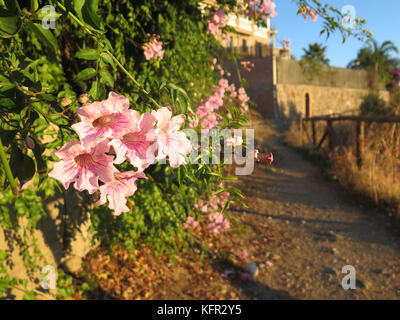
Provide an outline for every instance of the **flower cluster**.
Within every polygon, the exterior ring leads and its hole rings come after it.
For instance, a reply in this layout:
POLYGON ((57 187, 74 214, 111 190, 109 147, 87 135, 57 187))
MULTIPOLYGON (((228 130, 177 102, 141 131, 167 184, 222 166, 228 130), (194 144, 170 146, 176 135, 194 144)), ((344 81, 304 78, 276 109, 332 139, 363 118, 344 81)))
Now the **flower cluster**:
POLYGON ((247 72, 251 72, 252 68, 254 67, 254 63, 253 63, 249 61, 241 61, 241 64, 245 71, 246 70, 247 72))
POLYGON ((227 21, 227 19, 225 15, 225 11, 223 9, 219 8, 211 17, 208 21, 208 32, 213 35, 216 36, 220 28, 224 27, 226 25, 227 21))
POLYGON ((194 229, 199 225, 198 221, 196 221, 193 217, 189 216, 186 222, 183 223, 182 226, 184 229, 187 229, 189 226, 194 229))
MULTIPOLYGON (((215 57, 212 61, 211 70, 214 71, 216 67, 220 73, 221 77, 222 76, 226 73, 225 72, 220 64, 217 63, 217 59, 215 57)), ((227 75, 229 77, 232 75, 228 72, 227 75)))
POLYGON ((262 1, 258 0, 249 0, 249 5, 250 15, 254 14, 256 12, 261 15, 262 18, 273 18, 277 16, 277 12, 275 11, 276 7, 275 3, 269 0, 264 0, 262 1))
MULTIPOLYGON (((230 227, 229 221, 220 213, 218 212, 224 205, 230 195, 229 191, 225 191, 217 195, 213 195, 209 201, 204 200, 195 205, 195 208, 204 213, 209 213, 208 220, 209 220, 208 229, 209 229, 216 233, 219 233, 229 229, 230 227)), ((222 185, 219 185, 218 188, 222 188, 222 185)))
POLYGON ((230 224, 228 220, 224 218, 224 217, 221 213, 217 212, 213 213, 212 212, 209 216, 209 220, 208 229, 212 230, 214 233, 218 233, 223 232, 229 229, 230 229, 230 224))
POLYGON ((152 38, 150 42, 145 44, 143 47, 144 53, 146 60, 149 60, 157 58, 163 59, 164 54, 164 50, 162 48, 162 42, 158 41, 160 37, 161 36, 157 35, 152 38))
MULTIPOLYGON (((217 86, 213 87, 214 94, 208 97, 205 101, 201 101, 197 104, 196 117, 194 123, 190 126, 195 127, 200 124, 203 129, 210 130, 218 125, 218 121, 222 118, 217 112, 224 104, 224 98, 236 99, 236 101, 240 106, 241 113, 245 113, 248 109, 247 102, 250 100, 244 88, 239 88, 237 91, 234 84, 229 84, 228 79, 221 78, 217 86)), ((216 63, 215 59, 212 63, 216 63)), ((230 113, 226 116, 230 117, 230 113)))
POLYGON ((309 15, 313 21, 316 22, 318 17, 318 13, 313 9, 309 7, 300 7, 298 11, 299 14, 302 14, 306 22, 308 18, 309 15))
POLYGON ((100 198, 99 205, 109 202, 109 207, 118 215, 128 210, 126 197, 133 195, 137 188, 136 181, 141 178, 146 178, 143 171, 158 159, 168 158, 172 167, 177 167, 187 162, 185 156, 191 152, 192 144, 180 128, 185 120, 185 115, 180 115, 173 117, 170 109, 165 107, 140 115, 137 111, 129 109, 129 99, 110 91, 108 99, 86 104, 76 110, 81 120, 72 126, 81 141, 72 140, 55 153, 61 160, 55 164, 49 175, 62 183, 66 190, 72 182, 78 191, 86 190, 91 194, 98 190, 100 191, 100 198), (127 159, 137 171, 120 172, 113 164, 122 164, 127 159))

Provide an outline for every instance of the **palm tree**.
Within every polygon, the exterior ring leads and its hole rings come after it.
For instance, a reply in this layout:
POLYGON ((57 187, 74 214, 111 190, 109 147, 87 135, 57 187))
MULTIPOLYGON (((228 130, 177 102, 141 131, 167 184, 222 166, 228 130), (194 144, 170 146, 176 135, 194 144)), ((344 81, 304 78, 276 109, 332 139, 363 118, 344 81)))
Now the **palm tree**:
POLYGON ((304 60, 311 62, 311 61, 318 64, 321 64, 328 65, 330 60, 325 57, 326 53, 326 48, 328 48, 321 45, 323 44, 317 43, 310 43, 308 49, 303 48, 304 54, 301 59, 304 60))
POLYGON ((378 42, 374 39, 372 39, 372 46, 363 47, 359 51, 356 59, 350 61, 347 67, 353 69, 359 69, 371 71, 380 76, 381 80, 385 80, 388 76, 388 72, 398 67, 399 65, 399 60, 391 56, 392 53, 399 53, 399 51, 392 41, 385 41, 379 46, 378 42))
POLYGON ((322 44, 316 43, 310 43, 308 49, 303 48, 304 54, 301 58, 300 63, 304 71, 308 76, 311 80, 315 76, 320 74, 324 70, 324 66, 329 65, 329 59, 325 58, 326 51, 326 47, 323 47, 322 44))

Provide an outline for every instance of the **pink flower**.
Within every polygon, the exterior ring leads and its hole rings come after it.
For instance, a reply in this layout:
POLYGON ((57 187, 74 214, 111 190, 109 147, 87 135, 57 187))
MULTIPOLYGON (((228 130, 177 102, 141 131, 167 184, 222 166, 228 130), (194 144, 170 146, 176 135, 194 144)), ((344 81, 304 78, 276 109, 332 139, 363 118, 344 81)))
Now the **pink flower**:
POLYGON ((256 160, 260 162, 271 164, 274 160, 273 154, 271 153, 267 154, 263 153, 257 153, 257 155, 256 160))
POLYGON ((218 122, 221 118, 221 116, 215 113, 211 113, 204 118, 201 123, 202 127, 203 128, 209 130, 217 126, 218 124, 218 122))
POLYGON ((141 116, 136 110, 130 110, 127 117, 129 121, 127 126, 120 135, 119 137, 110 141, 109 145, 113 147, 116 153, 115 164, 121 164, 127 158, 134 167, 138 168, 139 171, 142 171, 154 162, 155 158, 150 146, 154 141, 149 136, 149 132, 154 129, 155 117, 149 113, 145 113, 141 116))
POLYGON ((118 216, 123 212, 129 212, 129 208, 126 206, 127 201, 126 197, 131 196, 135 193, 137 189, 136 182, 139 178, 146 178, 145 174, 142 172, 126 171, 128 172, 120 172, 115 169, 114 174, 114 179, 111 181, 106 183, 100 187, 100 200, 95 204, 100 205, 105 204, 108 199, 110 209, 114 210, 114 215, 118 216))
POLYGON ((193 217, 189 216, 186 223, 183 223, 187 226, 185 227, 184 225, 184 229, 185 229, 189 226, 190 226, 194 229, 200 224, 196 221, 195 221, 193 217))
POLYGON ((233 136, 235 137, 230 137, 225 140, 227 145, 230 146, 237 146, 242 145, 243 141, 243 140, 241 136, 233 136))
POLYGON ((246 273, 241 273, 240 275, 240 279, 243 281, 249 281, 253 280, 253 279, 250 274, 246 273))
POLYGON ((286 47, 290 47, 291 43, 291 41, 289 40, 284 40, 282 41, 284 46, 286 47))
POLYGON ((221 213, 217 212, 215 213, 211 213, 209 216, 209 220, 210 222, 208 226, 208 229, 212 230, 215 233, 219 233, 229 229, 230 227, 229 221, 225 219, 221 213))
POLYGON ((209 20, 208 23, 208 32, 215 36, 218 32, 220 28, 225 26, 227 22, 227 20, 225 16, 225 11, 222 9, 218 9, 212 16, 209 20))
POLYGON ((239 256, 241 260, 245 260, 246 259, 248 255, 247 250, 242 250, 239 256))
POLYGON ((265 264, 270 267, 273 266, 272 262, 268 261, 266 261, 265 264))
POLYGON ((163 59, 164 54, 164 50, 162 50, 162 42, 157 40, 161 37, 157 35, 148 43, 143 46, 145 58, 148 60, 158 58, 163 59))
POLYGON ((102 101, 98 101, 85 105, 81 108, 77 108, 77 112, 81 120, 81 121, 71 126, 77 133, 80 139, 84 144, 105 138, 113 138, 118 135, 128 126, 129 122, 127 115, 128 115, 127 111, 129 110, 129 100, 125 97, 110 91, 108 99, 102 101))
POLYGON ((233 274, 233 271, 229 270, 224 270, 224 272, 220 275, 224 278, 229 278, 230 275, 233 274))
POLYGON ((317 12, 313 9, 309 7, 301 7, 298 12, 303 15, 306 23, 308 16, 309 15, 314 22, 317 20, 318 16, 317 12))
POLYGON ((264 14, 268 16, 266 17, 273 18, 277 16, 277 12, 275 11, 276 5, 275 3, 269 0, 264 0, 261 6, 260 7, 260 11, 264 14))
POLYGON ((257 161, 258 158, 259 150, 255 149, 257 150, 254 150, 254 157, 257 161))
POLYGON ((212 64, 215 65, 216 65, 217 61, 217 59, 215 58, 212 59, 212 64))
POLYGON ((114 179, 113 172, 115 168, 113 166, 113 156, 104 154, 109 151, 108 141, 105 140, 95 143, 84 145, 74 140, 72 140, 55 153, 62 160, 54 164, 54 168, 49 174, 49 176, 58 180, 61 182, 65 189, 68 189, 71 182, 75 182, 74 187, 79 191, 87 190, 91 195, 99 188, 98 181, 99 179, 105 183, 112 181, 114 179))
POLYGON ((238 91, 239 95, 238 94, 238 98, 241 102, 243 104, 247 103, 249 100, 249 98, 244 88, 240 88, 238 91))
POLYGON ((163 159, 168 156, 171 167, 175 168, 186 162, 185 156, 190 153, 192 149, 192 145, 190 141, 186 136, 184 132, 179 130, 186 118, 183 114, 171 118, 172 112, 169 108, 163 107, 156 111, 152 110, 152 115, 157 119, 157 128, 155 132, 157 148, 158 152, 157 159, 163 159))
POLYGON ((186 229, 188 228, 188 224, 185 222, 183 222, 182 225, 183 229, 187 230, 186 229))

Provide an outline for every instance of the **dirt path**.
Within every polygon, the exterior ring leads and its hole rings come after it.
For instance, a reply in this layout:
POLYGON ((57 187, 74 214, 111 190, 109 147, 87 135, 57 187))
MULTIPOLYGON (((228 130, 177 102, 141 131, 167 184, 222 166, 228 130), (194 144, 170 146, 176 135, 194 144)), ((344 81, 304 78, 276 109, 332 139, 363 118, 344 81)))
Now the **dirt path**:
POLYGON ((172 265, 166 257, 156 260, 149 249, 138 249, 136 262, 131 261, 129 253, 123 250, 110 255, 108 248, 96 250, 86 258, 85 270, 99 285, 89 298, 112 299, 329 299, 400 299, 400 224, 376 209, 364 207, 343 190, 337 183, 327 181, 321 174, 319 168, 280 142, 282 137, 267 131, 267 127, 261 122, 251 124, 256 128, 257 146, 274 153, 275 161, 273 165, 257 164, 252 175, 242 177, 233 184, 246 194, 245 200, 249 208, 234 207, 229 210, 232 230, 216 235, 207 229, 205 220, 194 232, 197 240, 198 249, 190 250, 179 255, 172 265), (341 285, 343 279, 342 268, 348 264, 356 268, 356 290, 344 290, 341 285), (252 279, 246 279, 243 268, 245 263, 258 263, 258 275, 252 279), (241 260, 240 253, 247 250, 247 257, 241 260), (206 244, 208 249, 204 251, 200 248, 206 244))
MULTIPOLYGON (((268 168, 262 165, 257 165, 253 174, 242 178, 236 185, 245 192, 249 208, 245 210, 238 208, 236 212, 244 223, 248 224, 261 238, 270 230, 281 235, 281 243, 267 246, 265 257, 273 262, 273 266, 268 268, 262 267, 256 280, 277 292, 287 292, 290 297, 298 299, 400 299, 400 243, 399 230, 394 221, 377 210, 361 206, 336 184, 328 181, 321 176, 319 169, 296 152, 280 143, 281 137, 274 135, 262 144, 275 154, 275 164, 268 168), (341 285, 343 276, 342 269, 346 265, 353 265, 356 271, 357 285, 356 290, 344 290, 341 285)), ((260 248, 249 248, 254 253, 260 248)))

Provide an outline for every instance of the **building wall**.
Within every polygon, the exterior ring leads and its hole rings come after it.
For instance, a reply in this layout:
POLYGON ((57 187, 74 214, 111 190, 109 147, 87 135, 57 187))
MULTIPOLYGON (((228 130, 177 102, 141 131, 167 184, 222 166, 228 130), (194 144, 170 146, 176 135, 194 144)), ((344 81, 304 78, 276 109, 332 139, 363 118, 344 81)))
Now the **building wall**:
MULTIPOLYGON (((272 57, 258 58, 249 58, 244 60, 254 63, 254 66, 251 72, 241 71, 241 77, 247 81, 249 87, 246 87, 246 91, 252 101, 257 104, 257 111, 267 117, 274 117, 273 83, 272 61, 272 57)), ((236 71, 236 68, 232 63, 225 66, 232 74, 228 81, 235 83, 236 87, 240 87, 236 71)))

